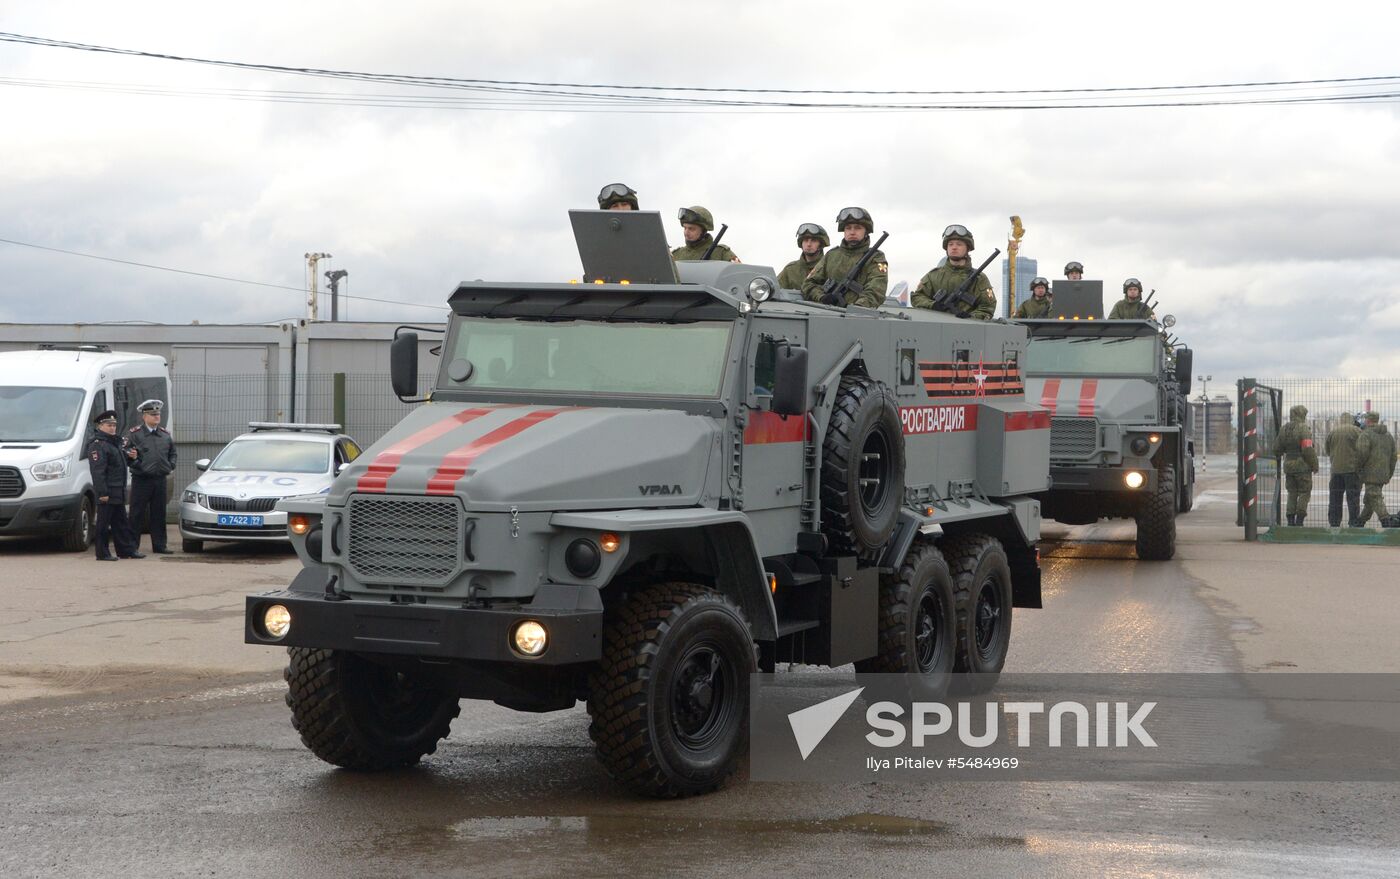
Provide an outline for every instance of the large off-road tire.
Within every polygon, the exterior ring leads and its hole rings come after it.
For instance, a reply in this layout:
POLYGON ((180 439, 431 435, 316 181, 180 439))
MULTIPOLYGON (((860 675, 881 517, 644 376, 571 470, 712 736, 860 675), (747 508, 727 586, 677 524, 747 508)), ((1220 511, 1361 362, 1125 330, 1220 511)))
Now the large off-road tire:
POLYGON ((1174 556, 1176 539, 1176 520, 1177 507, 1175 467, 1168 465, 1157 471, 1157 487, 1153 495, 1143 500, 1136 516, 1136 554, 1140 560, 1169 560, 1174 556))
POLYGON ((293 724, 305 745, 322 760, 347 769, 376 770, 410 766, 435 750, 438 742, 449 734, 451 721, 460 713, 456 695, 349 652, 289 647, 290 661, 284 676, 288 686, 286 701, 291 709, 293 724))
POLYGON ((71 552, 79 552, 84 551, 90 547, 94 536, 94 520, 95 508, 93 500, 85 495, 79 507, 78 513, 69 529, 61 538, 61 543, 63 550, 71 552))
POLYGON ((897 404, 886 386, 868 377, 853 375, 843 377, 823 443, 821 490, 823 530, 833 554, 871 555, 886 543, 896 526, 904 492, 904 440, 897 404))
POLYGON ((856 672, 917 674, 923 678, 922 694, 935 698, 947 692, 956 657, 958 614, 951 572, 943 554, 930 538, 920 536, 911 547, 902 564, 894 573, 882 577, 879 590, 878 655, 855 662, 856 672))
POLYGON ((724 784, 747 749, 750 676, 757 668, 751 629, 742 611, 731 599, 711 589, 690 583, 669 582, 646 587, 610 610, 605 626, 602 659, 591 677, 587 709, 591 719, 589 733, 601 763, 613 778, 637 794, 656 797, 676 797, 708 792, 724 784))
POLYGON ((982 534, 964 534, 943 539, 941 547, 950 564, 958 615, 955 671, 966 675, 953 683, 960 691, 977 693, 989 691, 995 684, 1005 664, 1009 649, 1012 620, 1012 594, 1009 564, 1004 548, 996 538, 982 534))
POLYGON ((1193 508, 1195 475, 1194 461, 1188 458, 1187 463, 1187 474, 1178 491, 1178 513, 1187 513, 1193 508))

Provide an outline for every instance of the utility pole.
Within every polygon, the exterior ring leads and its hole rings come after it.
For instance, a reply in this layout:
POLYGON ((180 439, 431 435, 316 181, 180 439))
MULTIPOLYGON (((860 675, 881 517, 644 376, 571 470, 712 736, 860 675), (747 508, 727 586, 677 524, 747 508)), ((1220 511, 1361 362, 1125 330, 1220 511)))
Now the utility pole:
POLYGON ((339 320, 338 310, 338 304, 339 294, 338 290, 339 282, 348 276, 348 271, 341 269, 337 269, 325 272, 325 275, 328 280, 331 294, 331 321, 335 322, 339 320))
POLYGON ((1021 219, 1018 215, 1013 215, 1009 218, 1012 225, 1011 236, 1008 240, 1008 289, 1006 293, 1008 301, 1008 317, 1014 316, 1017 306, 1016 267, 1020 241, 1024 234, 1024 229, 1021 219))
POLYGON ((317 319, 317 300, 318 296, 317 287, 318 278, 317 269, 318 260, 333 258, 330 253, 313 253, 309 252, 304 255, 308 263, 310 278, 310 286, 307 303, 308 307, 308 319, 313 321, 317 319))
POLYGON ((1204 472, 1207 468, 1207 461, 1209 453, 1209 409, 1208 382, 1213 379, 1213 375, 1198 375, 1198 381, 1202 381, 1202 443, 1204 447, 1203 451, 1202 466, 1204 472))

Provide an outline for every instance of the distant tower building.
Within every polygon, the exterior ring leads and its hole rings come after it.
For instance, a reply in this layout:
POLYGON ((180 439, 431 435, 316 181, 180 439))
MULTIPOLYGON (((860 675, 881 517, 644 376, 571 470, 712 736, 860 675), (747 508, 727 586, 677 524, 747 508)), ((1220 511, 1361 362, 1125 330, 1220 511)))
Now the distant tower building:
MULTIPOLYGON (((1037 276, 1038 260, 1019 255, 1016 259, 1016 283, 1015 300, 1018 305, 1030 296, 1030 282, 1037 276)), ((1002 259, 1001 275, 999 312, 1000 317, 1010 317, 1012 313, 1010 289, 1009 283, 1010 259, 1002 259)))

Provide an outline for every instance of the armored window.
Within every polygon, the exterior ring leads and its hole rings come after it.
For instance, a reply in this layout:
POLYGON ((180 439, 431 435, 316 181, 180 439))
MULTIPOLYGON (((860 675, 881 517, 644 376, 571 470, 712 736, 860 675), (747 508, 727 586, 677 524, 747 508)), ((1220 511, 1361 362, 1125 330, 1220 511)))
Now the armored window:
POLYGON ((917 371, 915 367, 916 359, 914 349, 902 348, 899 351, 899 386, 906 387, 917 384, 918 378, 917 371))
POLYGON ((970 363, 970 349, 964 348, 960 348, 954 350, 954 361, 960 363, 970 363))

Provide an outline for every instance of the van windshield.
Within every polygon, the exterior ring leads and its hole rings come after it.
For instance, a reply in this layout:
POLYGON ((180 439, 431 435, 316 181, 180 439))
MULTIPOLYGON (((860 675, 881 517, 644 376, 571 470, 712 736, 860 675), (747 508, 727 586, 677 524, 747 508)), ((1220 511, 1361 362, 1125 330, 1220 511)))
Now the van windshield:
POLYGON ((84 389, 70 388, 22 386, 0 386, 0 441, 13 442, 55 442, 69 439, 75 431, 86 395, 84 389))

